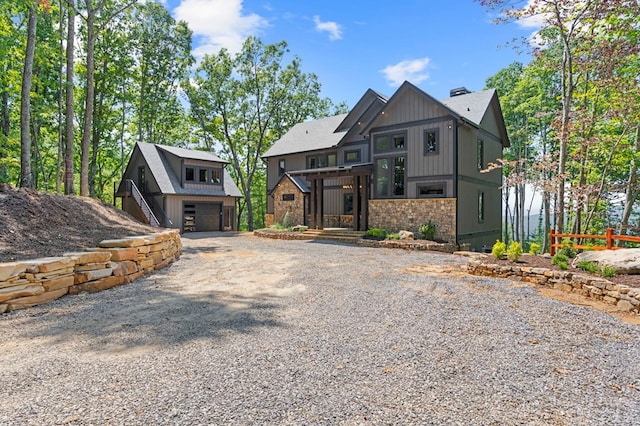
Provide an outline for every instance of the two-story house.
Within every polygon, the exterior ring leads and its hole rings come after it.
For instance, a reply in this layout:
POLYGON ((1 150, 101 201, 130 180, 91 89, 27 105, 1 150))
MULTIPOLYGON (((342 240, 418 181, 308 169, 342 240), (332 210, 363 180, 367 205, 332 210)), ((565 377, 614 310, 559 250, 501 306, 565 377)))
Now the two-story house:
POLYGON ((182 232, 236 230, 236 201, 242 195, 224 167, 229 163, 208 152, 139 142, 134 147, 121 182, 114 196, 122 198, 122 209, 138 219, 156 226, 179 228, 182 232))
POLYGON ((297 124, 268 150, 263 157, 267 164, 267 224, 286 221, 293 224, 305 224, 312 228, 339 227, 361 230, 377 227, 393 232, 401 230, 417 231, 420 225, 430 220, 436 224, 436 238, 459 244, 469 244, 471 248, 479 250, 485 245, 492 245, 501 235, 501 170, 486 171, 488 163, 502 157, 502 148, 510 146, 499 101, 495 89, 472 93, 463 88, 451 90, 451 98, 437 100, 410 83, 405 81, 390 98, 368 89, 350 113, 297 124))

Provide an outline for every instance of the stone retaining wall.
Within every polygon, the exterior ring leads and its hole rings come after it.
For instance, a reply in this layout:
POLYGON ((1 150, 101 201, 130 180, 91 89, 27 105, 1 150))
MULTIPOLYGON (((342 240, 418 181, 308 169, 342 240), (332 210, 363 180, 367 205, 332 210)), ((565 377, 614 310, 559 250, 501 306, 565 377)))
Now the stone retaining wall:
POLYGON ((640 288, 635 288, 613 283, 605 279, 566 271, 555 271, 544 268, 521 267, 515 266, 501 266, 496 264, 486 263, 481 260, 473 259, 468 261, 468 272, 473 275, 520 279, 522 281, 581 295, 615 305, 622 310, 640 313, 640 288))
POLYGON ((10 311, 30 307, 57 299, 67 294, 93 293, 131 282, 145 274, 165 267, 177 259, 182 249, 179 230, 169 230, 163 232, 114 240, 107 240, 100 242, 99 247, 83 252, 66 253, 60 257, 53 257, 5 263, 0 263, 0 314, 10 311))

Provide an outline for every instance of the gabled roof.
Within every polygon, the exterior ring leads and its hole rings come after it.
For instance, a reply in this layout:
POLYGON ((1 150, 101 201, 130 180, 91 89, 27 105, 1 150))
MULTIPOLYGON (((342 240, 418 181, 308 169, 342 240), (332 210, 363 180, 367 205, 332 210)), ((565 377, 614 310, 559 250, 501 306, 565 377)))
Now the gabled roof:
POLYGON ((495 89, 487 90, 460 95, 441 100, 440 102, 463 117, 475 124, 479 126, 488 109, 495 94, 495 89))
POLYGON ((348 114, 335 115, 337 116, 328 117, 296 124, 265 153, 262 157, 265 158, 295 153, 320 150, 335 147, 347 132, 334 132, 348 114))
MULTIPOLYGON (((162 194, 190 195, 242 197, 242 194, 234 182, 227 170, 223 168, 223 188, 199 189, 189 189, 181 187, 180 180, 173 171, 165 156, 169 153, 185 159, 194 159, 222 163, 221 166, 229 163, 212 154, 204 151, 189 150, 181 148, 138 142, 134 148, 134 153, 138 150, 144 159, 148 167, 149 171, 156 181, 162 194)), ((125 189, 119 188, 118 192, 125 189)), ((126 176, 130 175, 128 170, 126 176)), ((123 182, 120 185, 122 188, 123 182)))
POLYGON ((301 193, 309 194, 311 191, 304 178, 299 176, 292 176, 288 173, 284 173, 280 178, 274 187, 269 191, 268 195, 270 195, 274 192, 281 182, 285 179, 289 179, 298 189, 301 193))
POLYGON ((379 112, 384 106, 388 100, 387 97, 369 88, 347 115, 343 121, 336 129, 336 131, 348 131, 353 128, 354 125, 358 124, 368 124, 368 122, 362 123, 363 118, 366 114, 371 115, 371 111, 379 112))

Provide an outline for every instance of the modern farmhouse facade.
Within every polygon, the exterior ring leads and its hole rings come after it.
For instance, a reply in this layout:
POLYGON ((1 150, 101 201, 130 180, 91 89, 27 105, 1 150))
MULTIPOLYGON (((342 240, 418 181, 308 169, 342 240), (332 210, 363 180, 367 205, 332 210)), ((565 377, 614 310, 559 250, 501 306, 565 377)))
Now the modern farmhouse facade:
POLYGON ((138 142, 134 147, 123 177, 115 195, 122 198, 122 209, 143 222, 170 228, 178 228, 182 232, 236 230, 236 202, 241 193, 225 169, 227 162, 208 152, 192 150, 169 146, 138 142))
POLYGON ((405 81, 389 99, 369 89, 349 113, 297 124, 268 150, 263 157, 267 163, 267 224, 286 221, 292 224, 304 224, 312 228, 341 227, 362 230, 377 227, 393 232, 401 230, 417 231, 420 225, 430 220, 436 224, 436 238, 459 244, 469 244, 473 250, 492 244, 501 236, 501 193, 502 175, 499 169, 487 171, 488 163, 502 157, 502 151, 509 143, 498 97, 495 89, 472 93, 463 88, 452 90, 450 98, 438 101, 410 83, 405 81))

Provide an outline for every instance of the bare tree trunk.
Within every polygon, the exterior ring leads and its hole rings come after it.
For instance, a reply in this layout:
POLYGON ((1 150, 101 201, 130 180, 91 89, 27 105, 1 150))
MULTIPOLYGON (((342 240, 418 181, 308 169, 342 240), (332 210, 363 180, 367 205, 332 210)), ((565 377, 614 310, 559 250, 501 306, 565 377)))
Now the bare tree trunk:
POLYGON ((92 134, 92 145, 90 166, 89 175, 90 196, 94 197, 96 196, 95 185, 95 181, 97 173, 97 156, 99 148, 99 144, 101 135, 101 124, 103 112, 104 94, 104 81, 108 65, 107 58, 105 57, 102 64, 102 76, 99 83, 100 85, 97 96, 96 106, 94 110, 94 124, 92 134))
POLYGON ((21 91, 21 111, 20 118, 21 140, 21 163, 20 186, 27 188, 33 188, 32 172, 31 167, 31 146, 30 123, 31 114, 30 101, 30 96, 32 81, 32 75, 35 50, 37 19, 36 8, 36 4, 31 4, 29 11, 27 35, 27 41, 24 66, 21 91))
MULTIPOLYGON (((56 161, 55 181, 56 193, 61 193, 62 177, 62 167, 64 144, 64 136, 62 123, 63 115, 63 87, 64 83, 62 77, 64 64, 61 56, 58 68, 58 88, 57 92, 58 114, 58 145, 56 161)), ((64 49, 63 45, 64 29, 63 25, 64 17, 64 8, 60 4, 59 17, 59 43, 60 53, 64 49)))
POLYGON ((74 51, 75 29, 75 19, 74 0, 68 0, 67 31, 66 62, 66 80, 65 103, 65 144, 64 167, 64 193, 68 195, 74 194, 74 91, 74 51))
MULTIPOLYGON (((630 169, 625 192, 625 200, 623 213, 618 232, 619 235, 626 235, 629 219, 633 210, 633 207, 638 197, 638 166, 635 155, 633 155, 631 160, 630 169)), ((637 125, 634 144, 634 153, 640 152, 640 125, 637 125)), ((619 246, 624 246, 624 241, 618 241, 619 246)))
POLYGON ((509 243, 509 231, 508 233, 509 225, 509 199, 510 191, 508 186, 505 186, 504 191, 505 196, 504 217, 504 222, 505 220, 504 227, 504 233, 503 242, 508 245, 509 243))
POLYGON ((89 162, 91 138, 93 123, 93 117, 95 86, 94 80, 95 66, 95 57, 94 53, 95 47, 95 16, 96 10, 93 8, 91 0, 86 0, 87 16, 86 22, 87 28, 86 77, 86 92, 84 118, 81 145, 80 195, 83 196, 89 196, 89 162))
POLYGON ((0 130, 1 134, 0 139, 1 142, 0 147, 0 182, 8 182, 8 172, 7 167, 4 161, 8 156, 8 138, 10 131, 9 101, 9 95, 7 87, 3 85, 0 119, 0 130))
POLYGON ((520 192, 517 183, 514 187, 515 198, 514 211, 514 226, 515 230, 514 241, 520 241, 519 237, 520 235, 520 192))

